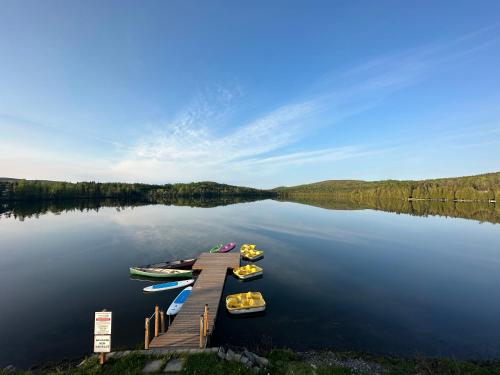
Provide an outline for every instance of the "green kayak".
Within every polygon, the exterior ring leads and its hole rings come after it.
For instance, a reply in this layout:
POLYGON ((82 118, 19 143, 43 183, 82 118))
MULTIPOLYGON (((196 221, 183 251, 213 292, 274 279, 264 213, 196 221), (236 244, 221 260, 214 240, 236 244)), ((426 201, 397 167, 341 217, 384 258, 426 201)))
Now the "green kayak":
POLYGON ((223 245, 224 244, 219 244, 213 247, 208 251, 211 253, 218 253, 220 249, 223 245))
POLYGON ((135 275, 151 277, 158 278, 187 278, 192 276, 192 271, 190 270, 176 269, 156 268, 134 267, 130 267, 129 270, 131 275, 135 275))

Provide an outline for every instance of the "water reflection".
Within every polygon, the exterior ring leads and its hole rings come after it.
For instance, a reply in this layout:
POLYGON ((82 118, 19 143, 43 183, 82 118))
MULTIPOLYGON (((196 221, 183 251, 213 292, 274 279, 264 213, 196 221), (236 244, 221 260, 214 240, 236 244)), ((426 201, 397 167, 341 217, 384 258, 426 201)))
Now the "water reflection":
POLYGON ((416 216, 441 216, 477 220, 483 222, 500 223, 500 209, 495 203, 475 202, 457 202, 441 201, 419 200, 409 200, 395 199, 391 200, 373 199, 343 201, 333 200, 325 196, 316 196, 311 195, 286 199, 286 201, 304 204, 332 210, 350 210, 371 209, 416 216))
POLYGON ((255 201, 261 199, 254 197, 242 197, 212 198, 181 198, 169 200, 165 199, 159 200, 129 200, 107 199, 90 200, 88 199, 74 200, 70 199, 66 200, 49 201, 17 201, 0 203, 0 218, 4 217, 8 218, 12 217, 21 221, 30 218, 36 218, 47 213, 60 214, 66 212, 78 211, 82 212, 87 211, 98 211, 103 208, 108 207, 113 207, 118 211, 136 207, 155 204, 181 206, 208 208, 255 201))
MULTIPOLYGON (((403 200, 387 200, 373 199, 354 201, 345 201, 333 200, 325 196, 317 196, 310 195, 300 197, 288 198, 280 201, 298 203, 333 210, 355 210, 370 209, 415 216, 440 216, 469 219, 485 222, 500 223, 500 208, 494 203, 472 202, 456 202, 417 200, 413 201, 403 200)), ((106 200, 72 200, 25 202, 13 202, 0 204, 0 218, 12 217, 22 221, 28 218, 36 218, 47 213, 60 214, 64 212, 78 211, 82 212, 91 210, 98 211, 104 207, 114 207, 118 211, 140 206, 158 204, 167 205, 210 208, 257 201, 261 198, 249 197, 208 198, 182 198, 170 200, 138 201, 104 199, 106 200)))
POLYGON ((310 205, 264 200, 244 204, 218 205, 209 209, 138 202, 130 206, 122 202, 98 202, 51 204, 35 207, 15 206, 5 211, 0 223, 0 299, 3 307, 0 316, 0 366, 10 364, 26 366, 45 360, 90 353, 93 312, 105 308, 114 312, 113 343, 114 348, 138 346, 143 335, 144 318, 150 315, 155 304, 166 308, 179 291, 144 295, 142 288, 152 282, 130 279, 128 266, 196 256, 219 242, 256 243, 265 253, 265 258, 255 263, 264 269, 264 277, 243 283, 231 276, 227 277, 224 295, 252 290, 262 292, 267 303, 266 313, 250 319, 232 319, 221 306, 213 343, 253 347, 275 345, 299 349, 326 348, 405 354, 451 355, 458 357, 494 357, 500 355, 500 302, 494 293, 500 283, 499 226, 486 223, 481 225, 477 221, 448 219, 438 216, 421 217, 368 210, 324 210, 310 205), (37 220, 18 220, 46 212, 37 220), (11 322, 33 322, 34 313, 38 324, 15 324, 11 322))

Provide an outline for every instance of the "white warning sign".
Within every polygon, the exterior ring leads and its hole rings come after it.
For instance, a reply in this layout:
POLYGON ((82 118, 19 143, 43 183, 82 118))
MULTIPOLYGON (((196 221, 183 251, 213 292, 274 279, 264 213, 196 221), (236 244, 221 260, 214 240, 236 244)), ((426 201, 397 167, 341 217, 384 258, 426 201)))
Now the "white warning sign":
POLYGON ((109 335, 94 335, 94 352, 97 353, 107 353, 111 351, 111 336, 109 335))
POLYGON ((100 312, 95 312, 94 335, 111 335, 112 316, 112 312, 102 311, 100 312))

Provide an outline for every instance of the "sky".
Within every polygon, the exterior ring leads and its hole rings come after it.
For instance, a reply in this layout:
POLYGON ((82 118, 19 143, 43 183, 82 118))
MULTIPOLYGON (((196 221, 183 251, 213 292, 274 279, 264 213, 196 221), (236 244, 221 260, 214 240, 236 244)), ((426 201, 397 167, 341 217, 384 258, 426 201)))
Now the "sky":
POLYGON ((0 0, 0 177, 78 181, 84 180, 159 183, 209 181, 265 188, 334 179, 416 179, 470 175, 500 170, 500 1, 490 1, 212 1, 0 0))

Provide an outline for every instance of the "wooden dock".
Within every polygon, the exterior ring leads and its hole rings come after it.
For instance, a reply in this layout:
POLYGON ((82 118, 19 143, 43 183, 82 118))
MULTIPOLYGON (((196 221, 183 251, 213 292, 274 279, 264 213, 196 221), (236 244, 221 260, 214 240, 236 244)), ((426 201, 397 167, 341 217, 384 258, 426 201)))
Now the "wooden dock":
POLYGON ((213 333, 219 305, 228 269, 236 268, 240 266, 240 255, 238 251, 234 253, 202 253, 193 266, 193 272, 201 272, 193 286, 192 292, 184 304, 181 310, 165 333, 153 338, 149 346, 151 348, 158 348, 162 347, 175 348, 199 348, 200 336, 200 316, 204 310, 205 304, 208 304, 209 308, 208 331, 213 333))

